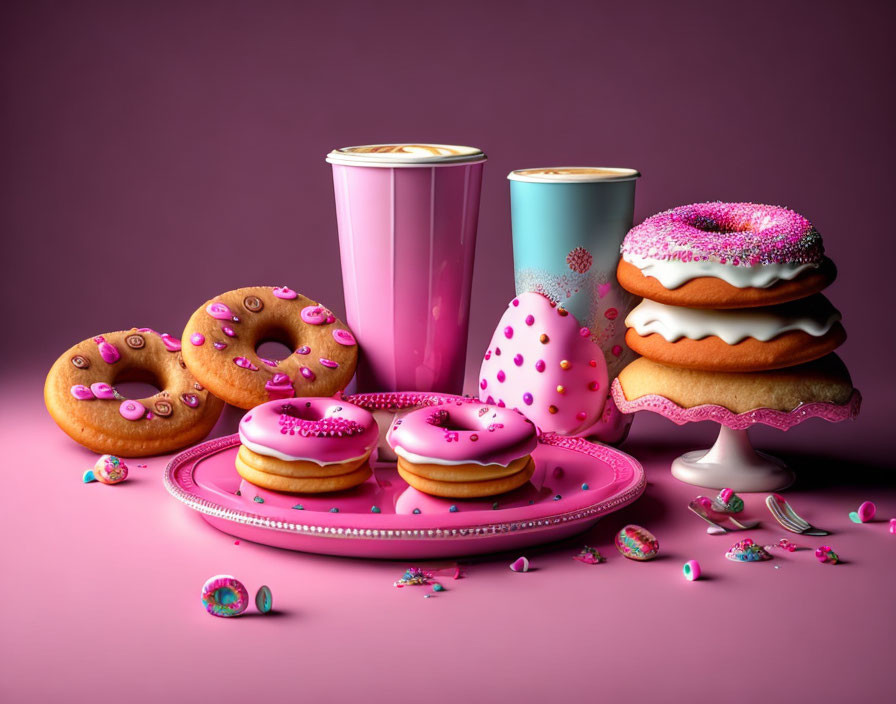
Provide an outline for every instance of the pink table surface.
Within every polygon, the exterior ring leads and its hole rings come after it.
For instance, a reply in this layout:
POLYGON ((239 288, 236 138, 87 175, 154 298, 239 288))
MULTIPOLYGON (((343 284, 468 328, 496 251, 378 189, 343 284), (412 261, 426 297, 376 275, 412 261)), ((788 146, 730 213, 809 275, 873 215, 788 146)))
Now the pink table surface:
MULTIPOLYGON (((524 575, 507 569, 515 554, 472 560, 460 581, 442 580, 448 590, 424 600, 425 588, 393 588, 406 563, 335 558, 272 549, 242 541, 238 544, 166 494, 160 479, 167 457, 130 461, 131 476, 123 486, 82 485, 80 476, 95 458, 57 430, 42 407, 40 374, 5 379, 2 417, 5 481, 0 512, 3 575, 0 581, 0 700, 5 702, 310 701, 483 701, 498 697, 513 701, 690 701, 716 691, 715 701, 857 701, 892 690, 896 536, 888 533, 886 520, 855 526, 846 515, 865 499, 875 500, 881 520, 896 516, 896 496, 889 467, 874 460, 886 445, 881 401, 866 393, 865 420, 833 426, 815 420, 786 433, 757 431, 756 444, 788 456, 802 477, 787 496, 806 519, 836 533, 825 539, 796 537, 772 523, 759 495, 746 495, 747 516, 764 519, 761 530, 713 538, 684 506, 699 490, 673 480, 667 468, 674 455, 710 442, 715 430, 707 424, 678 428, 658 417, 639 416, 625 449, 644 462, 649 483, 646 495, 632 506, 606 518, 581 538, 526 552, 534 569, 524 575), (252 592, 263 583, 272 588, 276 613, 225 620, 207 616, 198 599, 202 582, 217 572, 237 575, 252 592), (648 564, 623 559, 612 546, 612 534, 628 521, 646 526, 659 538, 662 557, 648 564), (784 536, 814 549, 790 554, 776 551, 773 562, 739 565, 723 559, 726 548, 746 534, 765 544, 784 536), (820 542, 829 542, 846 562, 836 566, 818 564, 812 552, 820 542), (571 559, 585 543, 596 546, 609 560, 594 567, 571 559), (691 584, 680 575, 683 562, 699 559, 707 578, 691 584)), ((213 435, 231 432, 237 413, 224 417, 213 435)))

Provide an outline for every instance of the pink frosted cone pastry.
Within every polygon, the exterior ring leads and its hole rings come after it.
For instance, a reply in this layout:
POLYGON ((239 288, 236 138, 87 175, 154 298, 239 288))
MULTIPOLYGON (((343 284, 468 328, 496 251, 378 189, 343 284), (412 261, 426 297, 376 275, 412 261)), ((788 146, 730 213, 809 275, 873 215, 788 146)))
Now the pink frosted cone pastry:
POLYGON ((236 468, 241 477, 252 484, 269 490, 293 493, 321 493, 348 489, 365 481, 372 474, 368 461, 377 441, 378 431, 373 417, 368 411, 335 398, 303 398, 268 402, 254 408, 244 416, 239 425, 241 445, 236 458, 236 468))
POLYGON ((581 327, 575 317, 540 294, 528 291, 513 299, 499 323, 485 354, 480 373, 480 400, 519 410, 543 432, 555 432, 566 435, 585 435, 600 422, 608 391, 608 378, 606 365, 602 351, 590 338, 588 329, 581 327))
POLYGON ((397 470, 409 485, 424 493, 436 496, 456 498, 474 498, 497 495, 522 486, 531 478, 535 467, 531 454, 537 443, 535 429, 532 422, 514 410, 484 404, 464 402, 450 402, 439 405, 418 409, 395 421, 386 438, 398 457, 397 470))

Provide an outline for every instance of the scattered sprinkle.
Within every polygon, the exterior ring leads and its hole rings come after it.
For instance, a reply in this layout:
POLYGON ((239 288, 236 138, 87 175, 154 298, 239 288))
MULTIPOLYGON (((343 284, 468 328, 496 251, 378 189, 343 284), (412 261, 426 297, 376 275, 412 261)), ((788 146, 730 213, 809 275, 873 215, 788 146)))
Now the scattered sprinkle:
POLYGON ((588 564, 599 564, 607 560, 601 555, 597 549, 589 546, 584 546, 582 550, 578 554, 574 556, 575 560, 588 564))
POLYGON ((377 506, 373 505, 370 509, 371 513, 377 514, 381 513, 381 509, 377 506))
POLYGON ((340 510, 336 507, 332 507, 334 508, 329 509, 329 512, 334 513, 338 513, 339 511, 340 510))
POLYGON ((586 483, 584 483, 581 485, 581 489, 584 490, 589 490, 590 486, 586 483))
POLYGON ((301 504, 297 504, 291 508, 298 510, 304 510, 304 506, 301 504))
POLYGON ((414 508, 413 510, 413 514, 417 515, 421 513, 421 510, 418 508, 414 508))
POLYGON ((449 512, 457 512, 458 510, 457 506, 455 505, 451 505, 449 508, 449 512))
POLYGON ((529 560, 525 557, 520 557, 516 560, 509 566, 512 571, 517 572, 529 572, 529 560))
POLYGON ((253 499, 254 502, 259 503, 264 503, 264 498, 263 498, 259 496, 255 496, 253 499))

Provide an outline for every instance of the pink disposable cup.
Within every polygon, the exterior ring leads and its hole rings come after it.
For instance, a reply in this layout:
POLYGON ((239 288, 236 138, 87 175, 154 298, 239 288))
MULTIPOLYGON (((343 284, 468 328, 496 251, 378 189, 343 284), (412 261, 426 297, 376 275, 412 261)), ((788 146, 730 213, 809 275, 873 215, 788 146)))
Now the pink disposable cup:
POLYGON ((332 164, 347 322, 361 347, 356 386, 360 392, 417 390, 461 394, 464 376, 471 288, 484 154, 476 148, 441 145, 396 144, 349 147, 330 152, 326 160, 332 164))

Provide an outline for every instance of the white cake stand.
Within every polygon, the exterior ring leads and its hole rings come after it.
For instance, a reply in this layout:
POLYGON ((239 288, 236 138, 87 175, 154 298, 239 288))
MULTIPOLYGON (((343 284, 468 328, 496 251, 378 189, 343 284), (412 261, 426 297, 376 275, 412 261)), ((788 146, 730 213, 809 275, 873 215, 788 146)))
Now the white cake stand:
POLYGON ((861 403, 861 394, 855 389, 846 404, 837 404, 824 402, 803 404, 788 412, 762 408, 739 414, 718 405, 706 405, 684 408, 660 395, 647 395, 631 401, 626 399, 617 378, 612 385, 612 396, 621 412, 653 411, 679 424, 709 420, 720 424, 719 437, 710 449, 687 452, 674 460, 671 467, 673 476, 686 483, 713 489, 729 488, 741 492, 763 492, 781 490, 791 485, 795 478, 793 471, 780 459, 755 450, 748 436, 748 429, 757 424, 764 424, 784 431, 810 418, 821 418, 830 422, 837 422, 857 417, 861 403))

